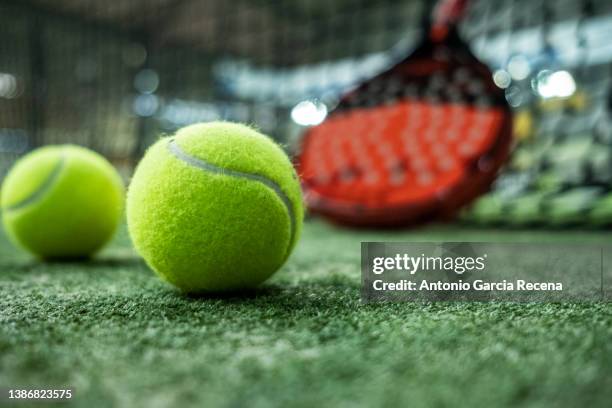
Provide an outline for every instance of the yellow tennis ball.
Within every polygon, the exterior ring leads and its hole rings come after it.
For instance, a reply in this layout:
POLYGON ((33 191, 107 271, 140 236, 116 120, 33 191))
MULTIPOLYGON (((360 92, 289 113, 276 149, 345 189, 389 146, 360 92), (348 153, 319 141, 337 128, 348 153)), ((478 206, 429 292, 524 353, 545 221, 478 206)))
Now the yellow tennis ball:
POLYGON ((516 139, 520 141, 526 140, 530 138, 533 134, 534 130, 533 118, 531 112, 523 110, 516 113, 514 117, 514 121, 513 132, 516 139))
POLYGON ((228 291, 254 287, 270 277, 288 258, 299 236, 303 218, 302 196, 297 176, 289 159, 280 147, 267 137, 244 125, 224 122, 215 122, 189 126, 178 131, 174 136, 161 139, 148 150, 135 172, 128 191, 127 206, 128 227, 135 247, 147 262, 162 278, 186 292, 228 291))
POLYGON ((12 168, 3 182, 1 204, 3 223, 9 236, 13 242, 42 259, 83 257, 90 256, 102 247, 112 236, 118 225, 122 214, 124 201, 124 187, 120 176, 109 162, 97 153, 81 147, 70 145, 59 145, 39 148, 20 159, 12 168))

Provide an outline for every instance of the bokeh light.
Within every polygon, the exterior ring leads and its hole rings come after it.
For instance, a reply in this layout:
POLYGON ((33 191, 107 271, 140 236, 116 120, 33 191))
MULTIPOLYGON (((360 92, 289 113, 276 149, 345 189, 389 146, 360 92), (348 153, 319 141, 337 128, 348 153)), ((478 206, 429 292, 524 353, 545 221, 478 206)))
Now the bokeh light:
POLYGON ((327 116, 328 110, 325 104, 318 100, 306 100, 295 105, 291 112, 291 119, 297 124, 303 126, 313 126, 322 123, 327 116))

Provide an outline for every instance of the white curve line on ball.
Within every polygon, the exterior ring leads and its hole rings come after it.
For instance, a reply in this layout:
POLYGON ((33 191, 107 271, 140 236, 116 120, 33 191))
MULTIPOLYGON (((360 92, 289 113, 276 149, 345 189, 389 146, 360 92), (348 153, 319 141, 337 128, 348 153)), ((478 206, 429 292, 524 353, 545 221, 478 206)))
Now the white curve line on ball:
POLYGON ((263 184, 272 190, 280 198, 287 210, 290 221, 290 241, 289 248, 293 243, 295 231, 295 217, 291 202, 280 186, 273 181, 260 175, 247 173, 216 166, 201 159, 191 156, 181 149, 174 139, 171 139, 168 144, 168 150, 178 159, 190 165, 215 174, 227 175, 228 176, 255 181, 263 184))
POLYGON ((8 206, 3 211, 12 211, 20 209, 34 203, 40 199, 51 187, 54 184, 65 165, 65 158, 63 154, 60 154, 59 160, 43 183, 35 191, 25 198, 18 202, 8 206))

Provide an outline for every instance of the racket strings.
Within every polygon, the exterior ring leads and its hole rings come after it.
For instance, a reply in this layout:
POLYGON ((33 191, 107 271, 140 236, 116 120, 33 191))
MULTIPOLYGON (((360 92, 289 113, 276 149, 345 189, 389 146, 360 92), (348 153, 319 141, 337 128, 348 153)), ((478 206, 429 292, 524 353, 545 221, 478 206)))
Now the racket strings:
POLYGON ((442 194, 467 177, 467 173, 478 166, 470 166, 469 162, 475 162, 492 148, 501 125, 502 115, 501 110, 448 103, 435 105, 413 101, 405 101, 395 105, 383 106, 373 109, 356 109, 330 118, 325 124, 311 130, 308 141, 311 148, 306 148, 301 161, 302 177, 306 185, 326 197, 359 203, 372 207, 382 207, 407 201, 424 201, 442 194))

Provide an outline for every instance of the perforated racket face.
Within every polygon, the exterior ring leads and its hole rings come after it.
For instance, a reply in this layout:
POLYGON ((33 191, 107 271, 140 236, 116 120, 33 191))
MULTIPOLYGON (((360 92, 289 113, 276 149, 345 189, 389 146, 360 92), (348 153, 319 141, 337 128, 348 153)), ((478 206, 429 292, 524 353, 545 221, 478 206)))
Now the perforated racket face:
POLYGON ((310 129, 305 136, 297 163, 302 179, 308 205, 312 210, 342 222, 359 225, 399 225, 436 216, 446 216, 484 191, 507 156, 510 140, 510 114, 501 91, 494 84, 487 68, 476 60, 465 47, 445 44, 425 44, 410 57, 376 78, 364 84, 342 99, 338 107, 323 124, 310 129))

